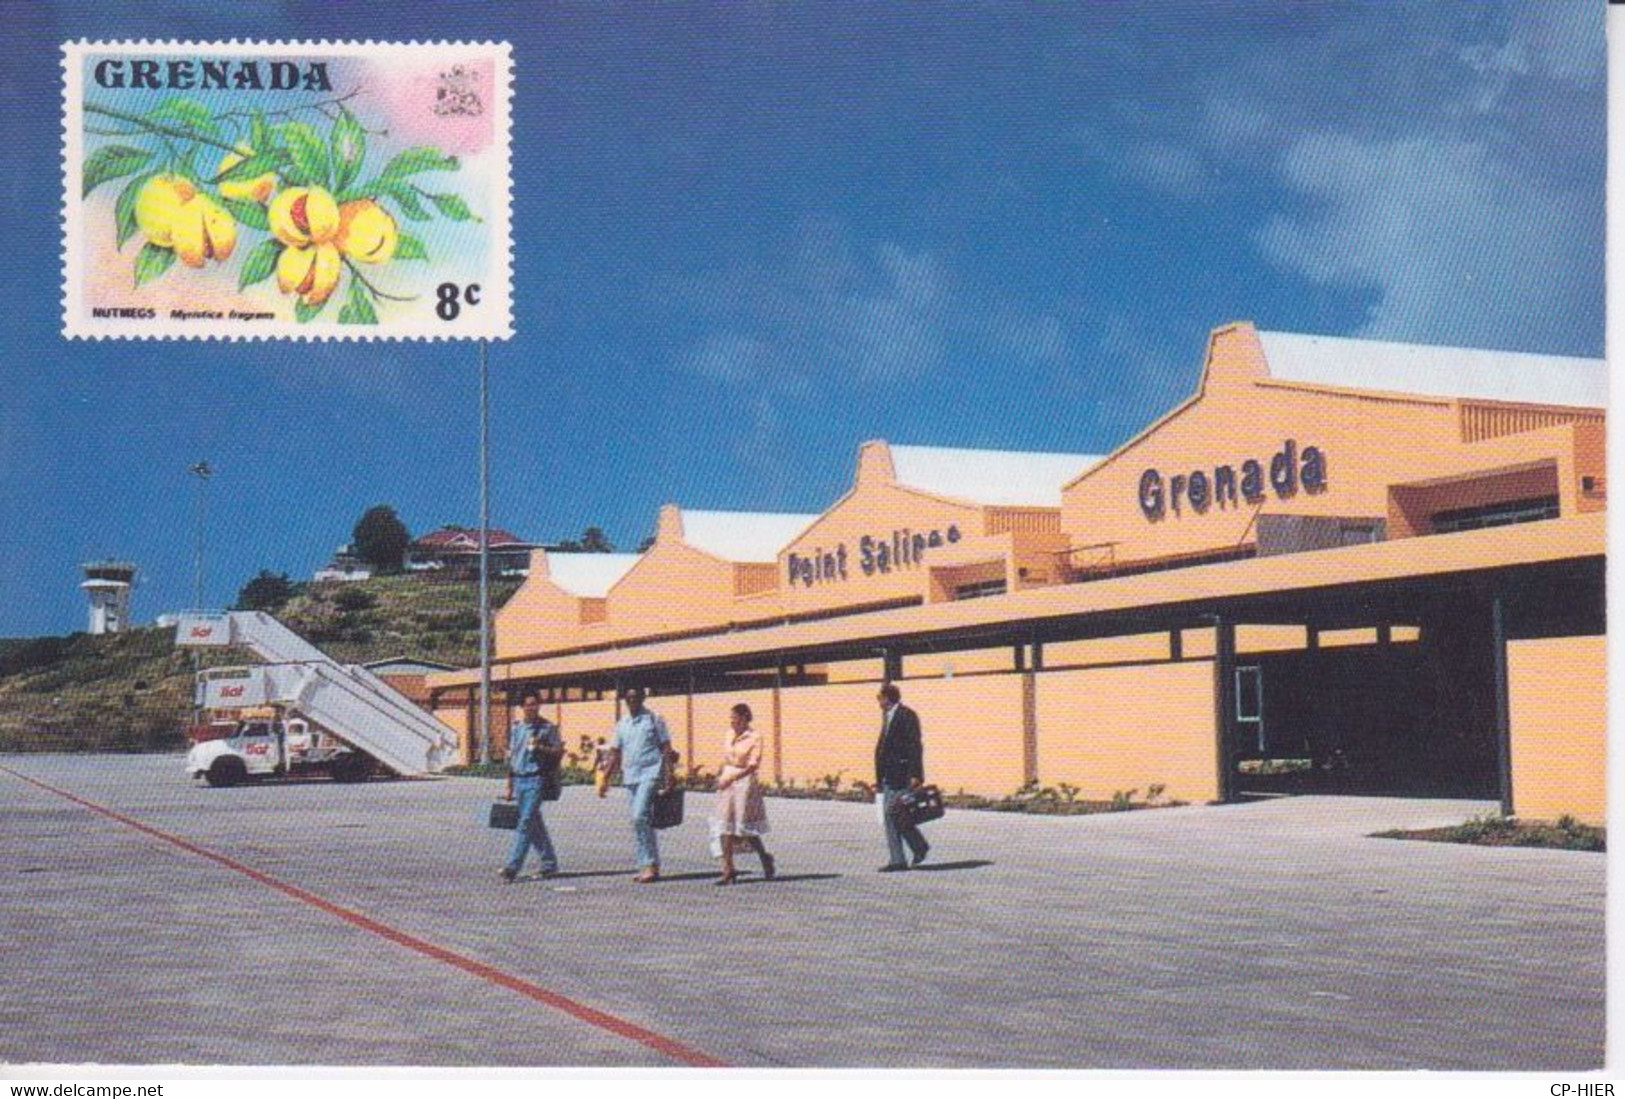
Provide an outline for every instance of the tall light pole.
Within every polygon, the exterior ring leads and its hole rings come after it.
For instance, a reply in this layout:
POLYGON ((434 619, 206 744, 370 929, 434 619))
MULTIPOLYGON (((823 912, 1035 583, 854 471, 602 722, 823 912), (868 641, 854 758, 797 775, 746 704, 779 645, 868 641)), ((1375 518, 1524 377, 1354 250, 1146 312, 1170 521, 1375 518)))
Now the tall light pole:
POLYGON ((490 763, 490 697, 491 691, 489 565, 489 422, 487 342, 482 339, 479 344, 480 354, 480 451, 479 455, 480 501, 479 588, 480 616, 480 658, 481 674, 479 704, 479 730, 480 764, 490 763))
POLYGON ((195 558, 195 578, 193 610, 203 611, 204 558, 204 547, 206 515, 206 489, 207 483, 213 472, 206 459, 191 466, 188 471, 198 478, 198 485, 196 507, 195 558))
MULTIPOLYGON (((198 478, 196 511, 195 554, 195 574, 193 611, 203 611, 204 559, 204 547, 206 524, 206 486, 213 472, 206 460, 201 460, 187 470, 198 478)), ((195 725, 202 722, 202 697, 197 688, 197 678, 201 665, 201 649, 192 648, 192 659, 194 678, 194 701, 192 720, 195 725)))

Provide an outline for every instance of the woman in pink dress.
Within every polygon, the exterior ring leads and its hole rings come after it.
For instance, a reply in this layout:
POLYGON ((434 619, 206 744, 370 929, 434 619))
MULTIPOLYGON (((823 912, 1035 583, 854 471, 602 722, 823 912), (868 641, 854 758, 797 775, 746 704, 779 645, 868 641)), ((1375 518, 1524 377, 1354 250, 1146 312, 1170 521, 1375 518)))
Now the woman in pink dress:
POLYGON ((769 829, 765 806, 758 779, 762 751, 759 736, 751 726, 752 712, 747 704, 733 705, 730 715, 730 730, 725 740, 722 764, 717 780, 717 797, 711 824, 713 853, 720 854, 724 871, 714 884, 731 886, 737 878, 734 858, 735 848, 754 849, 761 859, 764 878, 773 879, 776 870, 775 861, 765 848, 762 837, 769 829))

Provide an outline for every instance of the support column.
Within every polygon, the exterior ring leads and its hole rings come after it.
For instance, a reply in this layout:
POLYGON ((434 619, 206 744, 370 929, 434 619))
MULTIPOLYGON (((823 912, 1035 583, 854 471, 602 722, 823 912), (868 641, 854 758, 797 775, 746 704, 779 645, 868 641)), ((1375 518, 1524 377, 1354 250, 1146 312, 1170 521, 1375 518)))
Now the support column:
POLYGON ((695 677, 693 667, 689 666, 688 673, 687 692, 685 698, 685 723, 686 731, 684 748, 687 772, 692 775, 695 757, 694 750, 694 705, 695 677))
POLYGON ((783 781, 782 748, 782 704, 781 693, 784 675, 784 664, 778 663, 775 667, 775 678, 772 693, 772 741, 773 773, 775 785, 781 785, 783 781))
POLYGON ((1013 647, 1013 670, 1017 672, 1024 672, 1027 670, 1025 645, 1018 644, 1013 647))
POLYGON ((1171 661, 1177 662, 1183 660, 1183 653, 1182 630, 1177 628, 1170 631, 1169 650, 1171 661))
POLYGON ((902 653, 888 648, 883 654, 883 678, 889 682, 895 682, 903 679, 903 658, 902 653))
POLYGON ((1491 602, 1491 615, 1494 679, 1494 707, 1500 786, 1500 807, 1503 815, 1512 816, 1514 807, 1511 762, 1511 742, 1506 609, 1502 596, 1494 596, 1491 602))
POLYGON ((1036 783, 1038 779, 1038 739, 1036 717, 1036 675, 1030 670, 1022 674, 1023 738, 1023 781, 1027 784, 1036 783))
POLYGON ((1215 723, 1218 797, 1220 801, 1230 802, 1235 797, 1232 758, 1232 748, 1236 740, 1236 708, 1235 685, 1236 651, 1235 624, 1220 620, 1215 622, 1215 723))

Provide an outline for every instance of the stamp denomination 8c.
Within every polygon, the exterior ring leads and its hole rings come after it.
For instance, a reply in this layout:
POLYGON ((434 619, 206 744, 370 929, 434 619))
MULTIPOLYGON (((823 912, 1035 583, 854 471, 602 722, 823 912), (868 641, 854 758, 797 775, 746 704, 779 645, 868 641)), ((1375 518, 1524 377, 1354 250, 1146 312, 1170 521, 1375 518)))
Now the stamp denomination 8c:
POLYGON ((505 338, 511 335, 510 138, 511 56, 507 43, 77 43, 64 45, 65 164, 64 335, 97 338, 505 338))

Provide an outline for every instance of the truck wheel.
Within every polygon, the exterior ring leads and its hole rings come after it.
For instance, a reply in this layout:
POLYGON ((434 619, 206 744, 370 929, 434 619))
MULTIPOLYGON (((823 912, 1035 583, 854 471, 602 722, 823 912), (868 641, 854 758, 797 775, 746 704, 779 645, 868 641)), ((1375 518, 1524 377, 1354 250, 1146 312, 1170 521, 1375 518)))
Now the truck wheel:
POLYGON ((230 756, 222 756, 214 761, 205 774, 206 782, 212 787, 229 787, 244 782, 248 776, 245 764, 241 759, 230 756))
POLYGON ((346 783, 355 783, 365 781, 371 774, 371 761, 369 757, 356 753, 350 753, 336 758, 331 767, 331 775, 335 781, 346 783))

